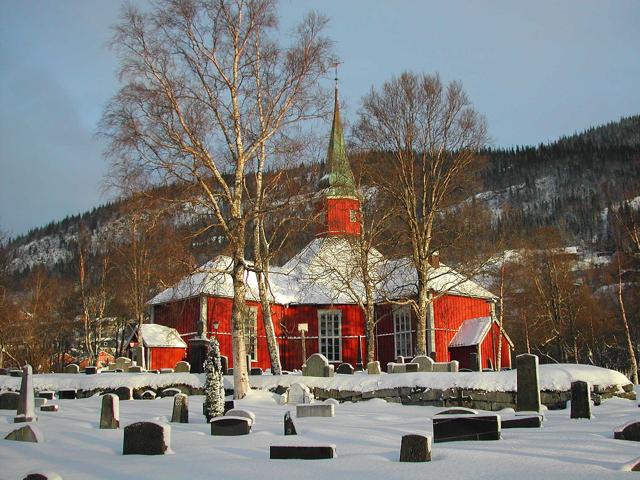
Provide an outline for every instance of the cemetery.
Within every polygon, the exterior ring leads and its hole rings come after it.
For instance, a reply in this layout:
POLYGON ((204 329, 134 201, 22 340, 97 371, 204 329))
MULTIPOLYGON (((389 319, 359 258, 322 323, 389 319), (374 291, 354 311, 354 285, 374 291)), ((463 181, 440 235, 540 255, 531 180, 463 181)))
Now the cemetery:
POLYGON ((327 474, 339 477, 355 468, 370 478, 405 478, 422 472, 431 475, 455 475, 472 470, 505 479, 521 475, 520 466, 547 478, 617 478, 622 471, 637 469, 640 413, 633 386, 618 372, 584 365, 538 365, 537 356, 525 355, 517 357, 518 370, 498 372, 459 372, 446 369, 384 374, 374 368, 356 373, 346 366, 334 372, 317 355, 309 358, 304 370, 277 376, 267 373, 251 376, 252 391, 242 400, 231 401, 232 377, 222 375, 220 362, 203 374, 131 372, 98 369, 89 375, 74 373, 34 375, 28 365, 23 368, 21 377, 0 374, 0 461, 12 478, 26 478, 26 474, 40 471, 53 472, 63 479, 84 478, 181 478, 186 468, 194 479, 214 471, 219 478, 248 478, 255 470, 278 478, 325 478, 327 474), (210 397, 203 395, 207 375, 217 376, 220 391, 210 397), (304 467, 309 460, 324 462, 321 470, 304 467))

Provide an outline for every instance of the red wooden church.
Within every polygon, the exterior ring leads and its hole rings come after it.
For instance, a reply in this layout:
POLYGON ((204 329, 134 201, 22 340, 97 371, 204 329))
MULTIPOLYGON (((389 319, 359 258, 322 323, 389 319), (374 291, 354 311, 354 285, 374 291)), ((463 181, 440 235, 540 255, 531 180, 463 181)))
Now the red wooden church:
MULTIPOLYGON (((273 267, 270 279, 273 298, 271 308, 283 369, 299 369, 303 363, 302 342, 304 337, 307 356, 319 351, 335 364, 347 362, 353 365, 364 356, 365 321, 363 312, 355 300, 362 289, 352 264, 355 257, 350 238, 360 235, 360 202, 351 170, 345 152, 337 89, 327 162, 327 174, 320 180, 322 220, 317 237, 298 254, 281 267, 273 267), (344 278, 356 279, 347 286, 344 278)), ((511 367, 511 343, 505 333, 501 335, 494 319, 495 295, 435 260, 432 264, 432 285, 433 295, 427 327, 427 346, 436 361, 458 360, 461 368, 470 368, 470 353, 476 352, 483 368, 494 367, 498 349, 502 350, 501 367, 511 367)), ((196 335, 198 323, 206 325, 206 334, 216 336, 220 343, 222 354, 232 360, 231 315, 233 293, 230 257, 218 256, 151 300, 151 322, 175 328, 186 341, 196 335)), ((416 352, 416 320, 409 307, 381 303, 376 305, 377 323, 375 348, 377 360, 383 365, 399 356, 412 357, 416 352)), ((271 368, 256 280, 252 272, 247 272, 247 289, 246 302, 249 312, 246 324, 245 337, 253 367, 271 368)), ((397 299, 415 295, 416 291, 405 286, 417 284, 415 271, 406 260, 387 261, 376 251, 371 254, 378 265, 392 266, 393 275, 385 280, 386 299, 392 287, 397 299)))

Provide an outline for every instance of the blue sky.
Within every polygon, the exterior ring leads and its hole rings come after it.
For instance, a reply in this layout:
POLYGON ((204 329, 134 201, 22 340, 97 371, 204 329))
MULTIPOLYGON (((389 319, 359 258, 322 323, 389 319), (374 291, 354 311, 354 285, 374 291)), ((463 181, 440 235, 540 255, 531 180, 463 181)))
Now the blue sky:
MULTIPOLYGON (((534 144, 640 112, 640 2, 635 0, 603 1, 580 0, 520 2, 512 1, 478 1, 280 0, 283 31, 291 27, 309 10, 317 10, 332 18, 327 31, 342 62, 340 73, 341 95, 347 118, 356 115, 361 97, 372 87, 407 69, 419 72, 439 72, 444 80, 460 80, 479 111, 486 115, 494 146, 534 144)), ((115 55, 105 47, 122 3, 115 1, 84 0, 3 1, 0 3, 0 216, 0 229, 11 236, 96 206, 107 199, 101 188, 107 165, 103 157, 103 146, 95 136, 96 126, 106 102, 118 90, 115 55)))

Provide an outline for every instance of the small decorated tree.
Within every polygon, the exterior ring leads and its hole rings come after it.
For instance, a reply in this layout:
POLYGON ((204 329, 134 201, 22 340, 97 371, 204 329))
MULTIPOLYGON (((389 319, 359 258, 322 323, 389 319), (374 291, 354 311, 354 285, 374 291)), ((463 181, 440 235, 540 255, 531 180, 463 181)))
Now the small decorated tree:
POLYGON ((204 406, 204 413, 208 421, 215 417, 224 415, 224 408, 225 396, 220 355, 219 343, 215 338, 211 338, 206 360, 204 364, 205 382, 204 393, 205 397, 204 406))

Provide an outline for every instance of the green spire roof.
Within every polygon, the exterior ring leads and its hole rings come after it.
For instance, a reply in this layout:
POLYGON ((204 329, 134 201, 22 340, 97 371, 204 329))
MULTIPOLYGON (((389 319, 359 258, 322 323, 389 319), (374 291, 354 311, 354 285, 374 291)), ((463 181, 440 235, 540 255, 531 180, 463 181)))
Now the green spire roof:
POLYGON ((331 133, 327 157, 326 172, 320 181, 320 188, 326 189, 325 195, 328 197, 336 197, 340 198, 347 197, 357 198, 355 183, 352 171, 345 152, 345 146, 343 129, 340 117, 338 90, 336 85, 335 94, 335 100, 334 113, 331 133))

